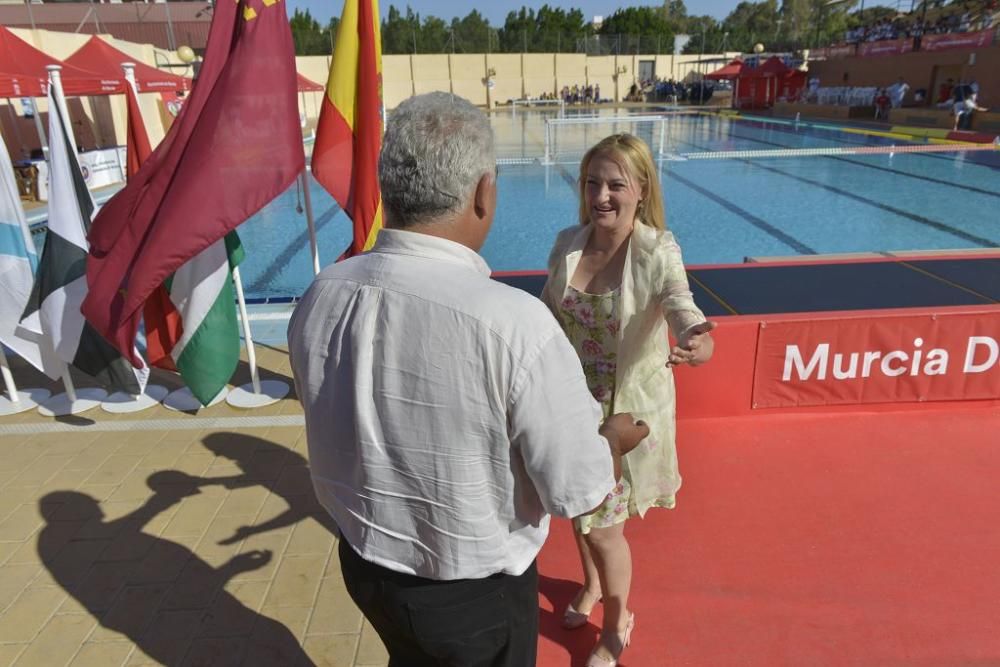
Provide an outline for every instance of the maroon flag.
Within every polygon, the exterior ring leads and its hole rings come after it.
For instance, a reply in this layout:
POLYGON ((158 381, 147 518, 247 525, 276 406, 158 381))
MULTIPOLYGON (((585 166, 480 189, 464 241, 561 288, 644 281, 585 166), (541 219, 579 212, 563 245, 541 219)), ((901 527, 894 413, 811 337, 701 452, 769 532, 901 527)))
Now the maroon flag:
POLYGON ((87 274, 89 291, 82 308, 85 318, 136 366, 142 362, 134 354, 134 341, 145 301, 163 281, 188 260, 230 232, 291 185, 305 166, 298 112, 294 50, 283 0, 241 0, 216 3, 205 58, 193 91, 163 141, 119 193, 104 206, 91 227, 87 274))

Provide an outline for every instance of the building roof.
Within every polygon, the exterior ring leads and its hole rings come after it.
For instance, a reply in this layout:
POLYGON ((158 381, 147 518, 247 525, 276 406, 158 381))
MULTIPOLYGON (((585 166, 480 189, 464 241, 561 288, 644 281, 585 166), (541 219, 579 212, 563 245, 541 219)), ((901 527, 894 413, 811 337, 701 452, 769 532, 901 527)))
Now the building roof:
POLYGON ((41 4, 0 4, 0 25, 16 28, 35 28, 63 32, 77 32, 87 34, 109 34, 116 38, 136 43, 150 43, 160 48, 174 50, 183 44, 198 50, 204 48, 207 40, 212 14, 212 4, 208 2, 180 2, 158 3, 135 2, 109 4, 74 2, 56 2, 41 4))

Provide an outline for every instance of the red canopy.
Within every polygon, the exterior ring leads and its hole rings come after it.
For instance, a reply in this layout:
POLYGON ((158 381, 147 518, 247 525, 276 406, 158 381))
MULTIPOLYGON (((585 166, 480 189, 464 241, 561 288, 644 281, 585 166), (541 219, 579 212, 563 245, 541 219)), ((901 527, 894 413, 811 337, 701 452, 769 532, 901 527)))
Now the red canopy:
POLYGON ((297 90, 300 92, 316 91, 315 92, 326 90, 324 86, 309 79, 298 73, 297 74, 297 90))
POLYGON ((121 76, 113 77, 105 77, 100 74, 69 65, 50 56, 13 34, 9 29, 0 24, 0 97, 43 97, 47 95, 48 74, 46 67, 50 65, 62 66, 61 77, 64 93, 68 96, 101 95, 123 92, 124 80, 121 76))
POLYGON ((121 64, 125 62, 133 62, 137 89, 139 93, 166 91, 175 91, 190 90, 192 79, 165 72, 141 62, 112 46, 95 35, 90 38, 84 45, 65 60, 66 64, 99 73, 102 77, 124 77, 121 64))
POLYGON ((705 75, 704 79, 717 80, 732 79, 738 77, 744 71, 745 67, 742 61, 738 59, 735 59, 728 64, 720 69, 705 75))
POLYGON ((790 69, 783 63, 781 59, 776 56, 772 56, 752 71, 752 75, 756 78, 771 77, 779 77, 785 75, 790 69))

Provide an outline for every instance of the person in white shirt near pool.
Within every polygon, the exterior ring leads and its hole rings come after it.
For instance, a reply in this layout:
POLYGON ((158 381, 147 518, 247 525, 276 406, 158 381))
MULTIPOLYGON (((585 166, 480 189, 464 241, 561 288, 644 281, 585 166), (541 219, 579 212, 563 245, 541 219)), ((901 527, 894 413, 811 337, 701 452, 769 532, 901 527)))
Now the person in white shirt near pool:
POLYGON ((496 203, 495 143, 487 116, 464 99, 445 93, 431 93, 407 99, 392 112, 378 166, 386 226, 369 253, 329 266, 314 281, 295 310, 289 325, 289 353, 298 396, 304 408, 311 474, 317 497, 340 529, 340 563, 348 591, 386 645, 390 667, 449 666, 527 667, 535 663, 539 620, 536 557, 548 533, 550 515, 571 517, 592 511, 615 486, 621 458, 649 433, 648 427, 623 413, 601 423, 602 410, 590 395, 576 352, 543 304, 525 292, 491 280, 489 268, 478 253, 492 225, 496 203))

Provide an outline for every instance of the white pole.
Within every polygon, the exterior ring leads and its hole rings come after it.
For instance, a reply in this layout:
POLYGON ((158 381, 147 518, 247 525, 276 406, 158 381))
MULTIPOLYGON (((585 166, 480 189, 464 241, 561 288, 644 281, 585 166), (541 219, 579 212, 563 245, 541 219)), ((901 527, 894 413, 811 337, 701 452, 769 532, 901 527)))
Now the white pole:
POLYGON ((71 404, 77 401, 77 395, 70 374, 69 369, 63 362, 63 372, 61 376, 64 386, 66 395, 70 404, 71 404))
POLYGON ((20 399, 15 382, 9 368, 7 359, 1 344, 0 346, 0 372, 5 383, 5 387, 10 401, 14 404, 20 404, 20 399))
POLYGON ((257 370, 254 346, 251 334, 250 324, 248 318, 242 284, 238 267, 234 267, 232 271, 232 277, 236 290, 237 298, 241 321, 247 348, 248 363, 250 367, 252 387, 255 394, 261 394, 260 383, 257 370))
POLYGON ((126 80, 131 86, 134 92, 138 97, 138 92, 134 71, 135 67, 135 63, 131 62, 123 62, 121 64, 126 80))
POLYGON ((550 134, 550 128, 551 126, 549 122, 546 122, 545 126, 544 145, 544 164, 551 164, 550 157, 550 145, 551 141, 550 134))
POLYGON ((666 119, 667 118, 663 118, 660 122, 659 145, 659 157, 662 158, 664 154, 665 133, 666 119))
POLYGON ((39 137, 44 160, 48 158, 48 143, 46 133, 42 124, 40 116, 40 112, 38 106, 37 98, 33 100, 34 113, 33 117, 39 137))
POLYGON ((318 246, 309 185, 309 177, 308 172, 305 168, 300 175, 300 181, 303 192, 306 218, 309 235, 311 253, 313 264, 314 275, 318 275, 320 271, 320 262, 318 252, 318 246))

